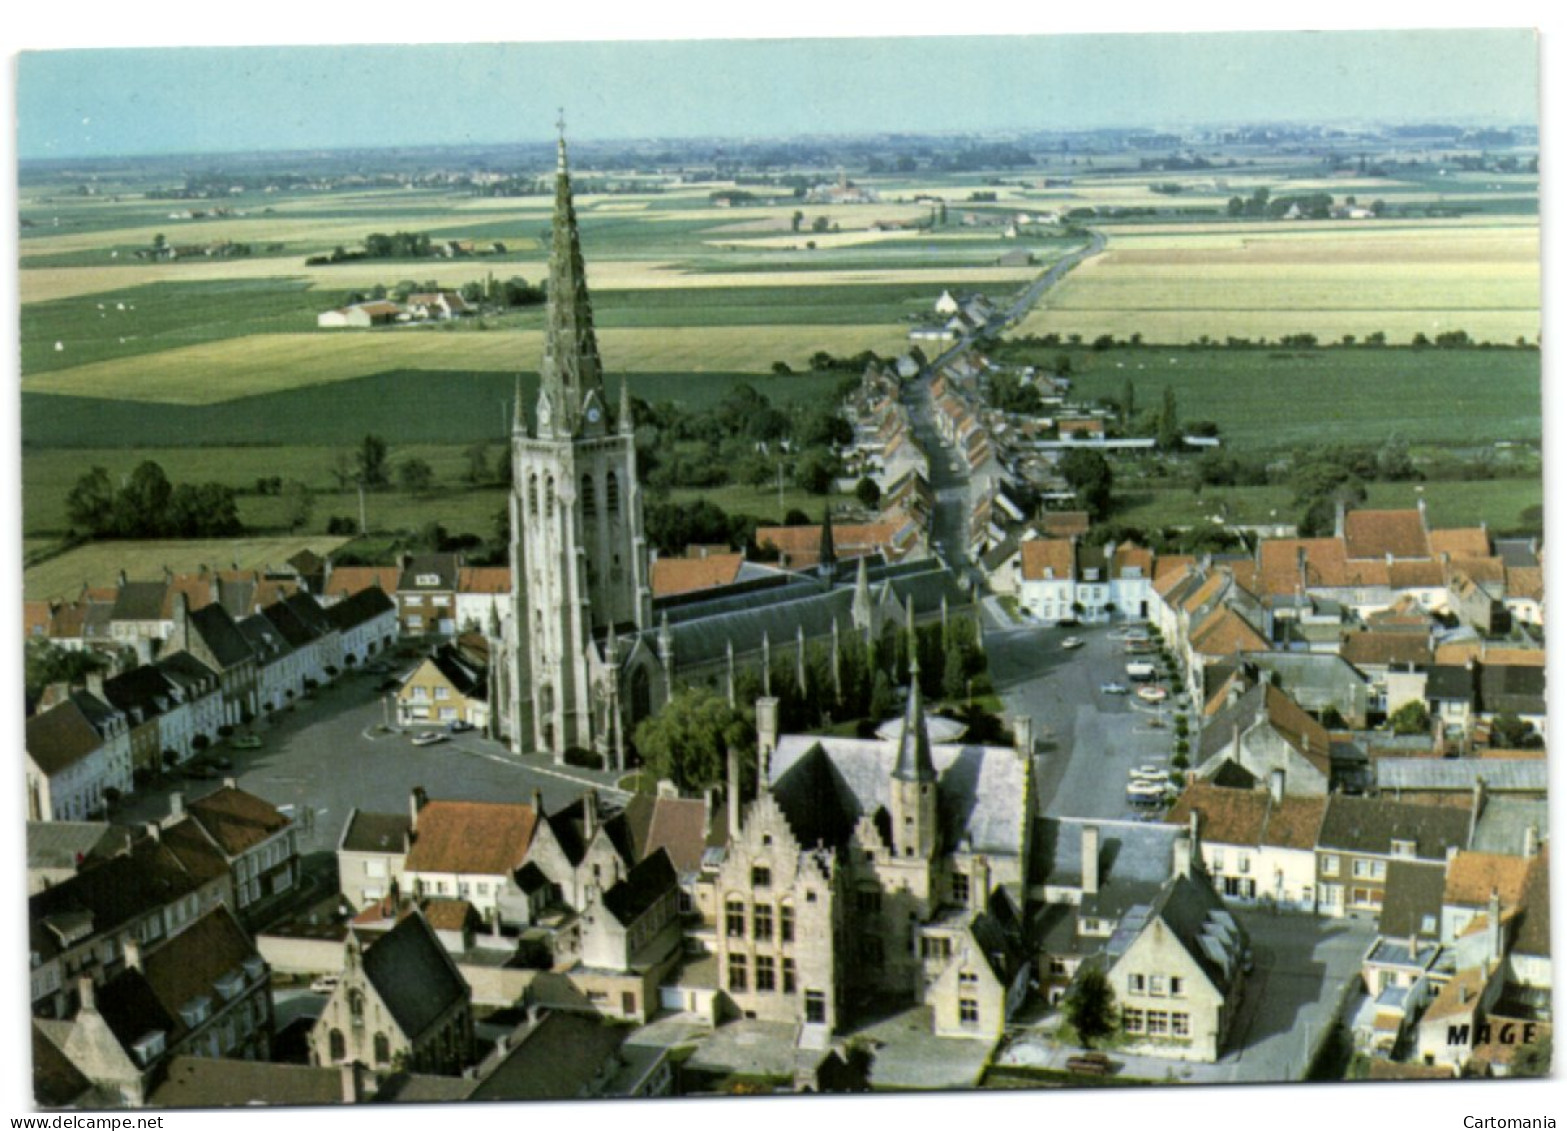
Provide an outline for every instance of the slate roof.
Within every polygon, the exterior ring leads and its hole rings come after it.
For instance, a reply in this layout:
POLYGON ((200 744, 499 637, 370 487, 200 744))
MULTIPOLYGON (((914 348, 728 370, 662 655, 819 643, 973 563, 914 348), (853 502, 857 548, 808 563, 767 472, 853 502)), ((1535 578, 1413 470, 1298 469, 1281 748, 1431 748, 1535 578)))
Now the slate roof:
POLYGON ((360 590, 324 610, 330 622, 339 632, 346 632, 387 613, 396 611, 396 604, 385 591, 373 585, 360 590))
POLYGON ((1509 854, 1520 854, 1524 849, 1526 830, 1533 826, 1539 839, 1549 836, 1550 820, 1550 805, 1546 798, 1489 795, 1471 838, 1470 848, 1476 851, 1509 854))
POLYGON ((286 643, 289 650, 298 650, 309 646, 321 635, 285 603, 278 603, 261 610, 258 616, 262 617, 286 643))
MULTIPOLYGON (((1241 975, 1240 958, 1247 945, 1247 934, 1225 907, 1210 884, 1193 876, 1177 876, 1170 878, 1162 887, 1148 911, 1146 922, 1161 921, 1182 945, 1215 987, 1224 992, 1241 975)), ((1113 937, 1109 949, 1114 952, 1117 940, 1113 937)), ((1123 928, 1134 925, 1123 921, 1123 928)), ((1136 911, 1127 917, 1135 920, 1136 911)))
POLYGON ((253 658, 253 654, 243 635, 239 630, 233 617, 220 605, 213 604, 190 613, 190 630, 200 637, 222 669, 227 670, 237 666, 253 658))
POLYGON ((408 813, 382 813, 362 811, 357 808, 351 811, 339 848, 345 851, 399 854, 403 851, 407 836, 412 826, 412 819, 408 813))
POLYGON ((289 825, 290 821, 274 806, 261 798, 232 786, 226 785, 201 798, 187 803, 186 810, 229 858, 241 855, 289 825))
POLYGON ((127 581, 121 584, 111 615, 113 621, 138 622, 161 621, 167 619, 164 609, 164 599, 169 582, 161 581, 127 581))
POLYGON ((1244 733, 1263 718, 1299 753, 1326 775, 1332 771, 1327 731, 1283 692, 1269 683, 1260 683, 1243 694, 1238 701, 1226 704, 1214 712, 1202 726, 1198 747, 1198 765, 1231 747, 1236 725, 1244 733))
POLYGON ((160 840, 193 878, 203 883, 224 879, 230 874, 228 860, 221 849, 214 844, 194 818, 187 817, 160 831, 160 840))
POLYGON ((1478 709, 1485 713, 1509 713, 1521 715, 1543 715, 1546 710, 1546 670, 1543 666, 1529 665, 1500 665, 1489 659, 1479 666, 1479 696, 1478 709))
POLYGON ((1161 885, 1170 877, 1175 839, 1181 830, 1161 824, 1123 821, 1049 817, 1035 818, 1028 875, 1047 886, 1080 887, 1082 880, 1082 831, 1087 825, 1099 828, 1101 889, 1118 884, 1161 885))
POLYGON ((208 686, 216 690, 218 675, 201 661, 188 652, 177 652, 160 658, 154 664, 168 679, 188 695, 201 686, 208 686))
MULTIPOLYGON (((598 805, 594 794, 585 794, 547 816, 550 828, 562 850, 573 865, 580 863, 588 848, 586 805, 598 805)), ((634 857, 635 848, 629 825, 623 812, 605 819, 600 815, 598 822, 618 854, 629 863, 634 857)))
POLYGON ((1387 870, 1384 900, 1379 919, 1380 934, 1395 939, 1407 939, 1421 936, 1434 937, 1440 934, 1445 869, 1443 864, 1403 860, 1390 861, 1387 870), (1425 928, 1428 917, 1432 924, 1430 929, 1425 928))
POLYGON ((86 926, 95 934, 114 930, 140 915, 196 892, 200 885, 165 846, 149 839, 136 843, 130 852, 84 868, 75 876, 29 897, 29 918, 33 948, 46 958, 62 949, 60 933, 86 926))
POLYGON ((621 1046, 628 1031, 593 1018, 562 1012, 551 1012, 520 1038, 504 1059, 487 1072, 468 1097, 473 1100, 567 1100, 579 1097, 621 1046))
POLYGON ((1329 799, 1318 839, 1318 848, 1373 855, 1391 856, 1393 840, 1414 841, 1417 859, 1445 861, 1447 848, 1466 847, 1471 817, 1468 807, 1426 805, 1395 801, 1385 797, 1356 797, 1334 793, 1329 799))
POLYGON ((249 644, 258 665, 265 666, 274 662, 277 658, 290 654, 294 649, 268 617, 260 612, 237 621, 237 627, 249 644))
MULTIPOLYGON (((812 847, 818 839, 833 847, 845 843, 859 818, 889 808, 892 776, 898 747, 897 742, 785 734, 769 763, 771 789, 802 847, 812 847)), ((942 844, 955 847, 967 839, 975 852, 1021 855, 1025 764, 1012 749, 953 744, 932 744, 929 751, 938 782, 938 811, 942 844)))
POLYGON ((177 1056, 169 1062, 162 1081, 148 1094, 148 1106, 159 1108, 211 1108, 245 1106, 311 1106, 343 1103, 342 1073, 338 1067, 322 1067, 198 1056, 177 1056))
POLYGON ((488 686, 488 676, 486 671, 466 661, 454 647, 444 645, 434 650, 428 659, 459 694, 468 699, 483 700, 487 698, 488 686))
POLYGON ((454 801, 428 801, 419 813, 404 867, 409 872, 509 875, 522 865, 533 836, 537 815, 531 806, 517 803, 454 801))
POLYGON ((26 827, 27 867, 43 869, 76 868, 79 860, 108 858, 130 844, 129 827, 102 822, 66 821, 29 821, 26 827))
POLYGON ((1437 790, 1466 791, 1472 789, 1477 779, 1484 778, 1488 790, 1503 792, 1524 792, 1545 794, 1548 782, 1548 765, 1544 759, 1400 758, 1380 758, 1374 766, 1377 787, 1382 793, 1394 793, 1399 790, 1437 790))
POLYGON ((64 1107, 78 1103, 94 1086, 43 1032, 36 1020, 30 1025, 33 1072, 33 1098, 40 1108, 47 1109, 64 1107))
POLYGON ((1521 898, 1522 922, 1514 939, 1514 953, 1535 956, 1550 956, 1550 941, 1549 842, 1545 843, 1537 856, 1533 857, 1521 898))
POLYGON ((72 699, 68 699, 27 719, 25 743, 27 752, 45 775, 53 776, 81 761, 102 746, 103 739, 91 723, 79 703, 72 699))
POLYGON ((214 986, 226 974, 240 970, 245 959, 257 956, 254 947, 226 907, 220 905, 143 957, 141 969, 126 969, 99 989, 96 1004, 111 1030, 126 1049, 151 1030, 164 1029, 170 1047, 185 1037, 191 1028, 180 1014, 183 1007, 199 997, 209 996, 214 1011, 222 1004, 214 986))
POLYGON ((398 592, 419 592, 456 591, 460 567, 458 555, 450 553, 429 553, 411 556, 398 577, 396 588, 398 592), (434 578, 432 583, 422 585, 418 582, 421 577, 434 578))
POLYGON ((604 894, 603 901, 604 907, 622 926, 629 926, 644 914, 660 899, 677 889, 678 885, 675 869, 667 853, 660 849, 634 866, 627 875, 604 894))
POLYGON ((455 1003, 469 999, 469 987, 421 914, 410 914, 370 945, 363 953, 363 967, 365 974, 401 1031, 411 1040, 417 1040, 455 1003))

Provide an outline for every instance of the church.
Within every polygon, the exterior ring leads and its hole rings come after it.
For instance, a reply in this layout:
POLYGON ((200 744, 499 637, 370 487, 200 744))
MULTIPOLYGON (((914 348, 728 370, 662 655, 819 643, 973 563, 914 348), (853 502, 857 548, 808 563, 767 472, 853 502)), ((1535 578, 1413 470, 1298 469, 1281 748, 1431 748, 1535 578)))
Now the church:
POLYGON ((952 616, 977 617, 977 598, 937 561, 839 563, 832 552, 830 520, 824 529, 822 560, 810 574, 779 571, 771 576, 654 600, 628 387, 622 378, 616 398, 606 392, 563 138, 559 139, 544 345, 538 395, 530 420, 519 387, 511 437, 513 483, 509 502, 511 593, 508 612, 490 631, 498 639, 491 671, 492 727, 519 752, 548 751, 561 763, 570 749, 593 752, 610 768, 626 768, 631 732, 686 683, 726 690, 733 701, 736 672, 769 669, 778 660, 803 657, 808 646, 837 645, 850 632, 875 643, 887 640, 910 623, 923 626, 952 616))

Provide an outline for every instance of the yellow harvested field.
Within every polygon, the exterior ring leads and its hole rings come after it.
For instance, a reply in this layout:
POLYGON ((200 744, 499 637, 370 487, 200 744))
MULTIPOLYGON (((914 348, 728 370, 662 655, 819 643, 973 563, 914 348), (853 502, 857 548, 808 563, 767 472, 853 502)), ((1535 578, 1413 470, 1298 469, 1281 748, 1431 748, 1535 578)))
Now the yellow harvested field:
POLYGON ((858 230, 820 233, 802 232, 770 237, 743 239, 712 239, 705 241, 709 246, 732 248, 738 250, 807 250, 807 241, 820 249, 867 245, 906 238, 909 233, 898 231, 880 231, 858 230))
MULTIPOLYGON (((306 267, 298 260, 202 260, 183 263, 126 265, 110 267, 29 268, 19 271, 21 301, 31 303, 105 293, 152 283, 271 278, 309 279, 313 288, 334 292, 388 282, 408 272, 406 263, 389 266, 369 263, 306 267)), ((670 260, 593 261, 588 268, 589 285, 598 290, 863 284, 930 283, 939 291, 944 284, 974 285, 1024 279, 1035 273, 1028 268, 950 267, 801 271, 766 273, 692 273, 670 260)), ((435 260, 417 265, 418 279, 436 281, 440 286, 455 287, 472 280, 485 269, 482 260, 435 260)), ((543 260, 506 261, 505 272, 533 279, 543 277, 547 267, 543 260)))
MULTIPOLYGON (((203 404, 360 377, 392 369, 481 370, 505 372, 536 369, 542 347, 542 331, 488 332, 408 328, 379 331, 254 335, 59 370, 24 379, 24 391, 168 403, 203 404)), ((819 349, 841 356, 868 349, 892 354, 907 345, 902 327, 881 325, 736 325, 732 326, 604 329, 598 335, 606 367, 619 372, 768 372, 778 359, 803 369, 819 349)))
POLYGON ((1313 333, 1324 340, 1383 331, 1393 341, 1461 329, 1480 341, 1536 340, 1541 332, 1538 228, 1515 223, 1511 226, 1433 226, 1415 230, 1369 225, 1358 230, 1294 227, 1264 231, 1259 227, 1179 233, 1179 229, 1115 231, 1105 254, 1082 265, 1025 318, 1017 333, 1141 334, 1146 341, 1188 342, 1200 337, 1277 337, 1289 333, 1313 333))
POLYGON ((89 543, 24 570, 24 596, 29 600, 75 599, 83 585, 112 586, 122 568, 131 580, 151 580, 162 576, 165 567, 177 573, 198 571, 202 565, 227 569, 236 564, 241 569, 280 567, 288 558, 306 548, 323 557, 348 540, 339 536, 303 536, 295 537, 149 541, 120 541, 89 543))

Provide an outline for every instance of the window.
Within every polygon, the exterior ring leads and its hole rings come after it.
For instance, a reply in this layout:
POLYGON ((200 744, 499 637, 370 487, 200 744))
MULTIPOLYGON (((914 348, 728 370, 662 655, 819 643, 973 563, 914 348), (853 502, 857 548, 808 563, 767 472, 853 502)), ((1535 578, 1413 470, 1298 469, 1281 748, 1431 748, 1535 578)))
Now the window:
POLYGON ((726 936, 730 938, 745 938, 745 915, 744 904, 738 900, 728 900, 726 907, 726 936))
POLYGON ((977 1025, 979 1021, 979 1006, 976 1000, 965 998, 959 1000, 959 1016, 960 1022, 966 1025, 977 1025))
POLYGON ((785 956, 782 961, 782 970, 783 980, 782 989, 785 994, 792 994, 796 992, 796 969, 794 959, 785 956))
POLYGON ((1212 863, 1214 871, 1222 871, 1224 867, 1224 856, 1222 851, 1214 850, 1212 854, 1212 863))
POLYGON ((806 990, 805 995, 805 1018, 807 1023, 821 1024, 826 1022, 825 995, 819 990, 806 990))
POLYGON ((1149 1010, 1146 1016, 1146 1033, 1150 1036, 1164 1036, 1169 1034, 1169 1016, 1168 1012, 1149 1010))
POLYGON ((1155 996, 1165 996, 1167 991, 1166 976, 1154 974, 1149 977, 1149 994, 1155 996))
POLYGON ((1325 854, 1322 859, 1322 874, 1325 876, 1337 876, 1339 873, 1339 857, 1335 854, 1325 854))
POLYGON ((768 955, 759 955, 756 957, 755 984, 756 992, 774 992, 776 987, 775 980, 775 965, 773 957, 768 955))
POLYGON ((374 1038, 374 1054, 377 1065, 385 1066, 390 1064, 391 1057, 389 1040, 385 1034, 377 1032, 374 1038))
POLYGON ((1251 858, 1247 855, 1241 855, 1238 861, 1238 869, 1240 873, 1244 875, 1250 873, 1251 863, 1251 858))
POLYGON ((1128 993, 1141 994, 1146 992, 1146 980, 1144 974, 1130 974, 1127 979, 1128 983, 1128 993))
POLYGON ((584 474, 581 481, 582 514, 584 518, 595 518, 597 511, 597 502, 594 482, 590 475, 584 474))
POLYGON ((747 988, 747 960, 745 955, 739 954, 730 954, 728 961, 728 986, 731 991, 744 992, 747 988))
POLYGON ((970 970, 965 969, 959 971, 959 981, 960 985, 968 986, 977 985, 978 979, 977 974, 970 970))
POLYGON ((617 516, 620 508, 620 494, 618 480, 615 471, 609 471, 606 477, 606 508, 611 517, 617 516))
POLYGON ((1127 1034, 1142 1034, 1145 1030, 1145 1016, 1142 1009, 1126 1008, 1123 1011, 1122 1025, 1127 1034))
POLYGON ((779 923, 779 937, 781 942, 789 943, 794 941, 794 915, 792 905, 784 904, 779 909, 780 916, 779 923))
POLYGON ((1169 992, 1171 997, 1184 997, 1184 978, 1177 976, 1172 976, 1169 980, 1169 992))
POLYGON ((773 912, 770 906, 759 904, 753 907, 753 937, 758 941, 771 942, 773 935, 773 912))
POLYGON ((951 886, 952 898, 955 903, 966 905, 969 901, 969 875, 959 872, 953 872, 951 879, 951 886))
POLYGON ((928 959, 936 959, 944 962, 950 958, 951 952, 951 940, 944 936, 928 936, 921 939, 921 947, 922 957, 928 959))
POLYGON ((335 1028, 330 1031, 329 1038, 329 1058, 334 1062, 338 1062, 346 1058, 346 1043, 344 1035, 341 1030, 335 1028))
POLYGON ((770 876, 770 870, 767 866, 758 865, 751 868, 751 883, 753 887, 769 887, 771 883, 770 876))
POLYGON ((352 1021, 356 1027, 362 1025, 364 1020, 364 996, 358 989, 350 991, 348 998, 349 1009, 352 1021))
POLYGON ((1352 862, 1352 872, 1354 877, 1358 879, 1369 878, 1371 874, 1371 861, 1358 859, 1352 862))
POLYGON ((1172 1036, 1185 1038, 1190 1036, 1190 1025, 1189 1014, 1182 1012, 1171 1012, 1170 1017, 1172 1036))
POLYGON ((446 701, 451 699, 451 692, 450 688, 443 686, 439 686, 434 689, 434 699, 437 701, 446 701))
POLYGON ((1415 841, 1395 839, 1392 842, 1392 855, 1397 858, 1412 859, 1416 857, 1416 846, 1415 841))

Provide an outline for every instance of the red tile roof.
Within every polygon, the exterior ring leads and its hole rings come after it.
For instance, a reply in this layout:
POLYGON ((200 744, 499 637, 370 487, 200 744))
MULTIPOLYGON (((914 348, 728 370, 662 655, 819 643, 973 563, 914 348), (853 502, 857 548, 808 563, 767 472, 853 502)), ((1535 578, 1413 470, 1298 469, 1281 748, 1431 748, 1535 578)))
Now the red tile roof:
POLYGON ((1503 908, 1516 907, 1521 901, 1531 859, 1517 856, 1461 850, 1448 865, 1443 903, 1457 906, 1476 907, 1488 904, 1491 892, 1497 890, 1503 908))
POLYGON ((1396 559, 1429 558, 1431 551, 1422 516, 1417 509, 1402 510, 1354 510, 1346 515, 1344 526, 1344 542, 1347 557, 1351 559, 1385 559, 1389 553, 1396 559))
POLYGON ((1086 511, 1049 511, 1040 516, 1039 527, 1047 535, 1060 538, 1087 534, 1090 527, 1090 517, 1086 511))
POLYGON ((404 866, 407 872, 509 875, 524 863, 538 817, 530 804, 452 801, 430 801, 420 810, 404 866))
MULTIPOLYGON (((744 561, 744 555, 737 553, 711 554, 704 558, 685 558, 661 557, 652 563, 650 574, 653 596, 660 597, 733 584, 744 561)), ((835 527, 835 548, 837 531, 835 527)))
POLYGON ((511 591, 511 576, 509 567, 501 566, 491 567, 463 567, 459 568, 458 592, 469 594, 505 594, 511 591))
POLYGON ((1025 581, 1070 580, 1074 575, 1074 557, 1072 540, 1059 538, 1041 538, 1027 540, 1021 544, 1021 560, 1022 576, 1025 581))
MULTIPOLYGON (((777 550, 784 566, 805 569, 818 563, 822 529, 820 525, 759 527, 755 533, 758 547, 770 547, 777 550)), ((898 527, 890 523, 833 525, 833 539, 835 554, 841 559, 866 556, 878 552, 890 553, 898 527)))
POLYGON ((1339 652, 1347 662, 1359 666, 1384 666, 1394 663, 1422 664, 1431 662, 1432 655, 1430 646, 1424 634, 1405 632, 1373 632, 1353 632, 1344 638, 1339 652))
POLYGON ((1446 553, 1454 557, 1486 557, 1491 555, 1491 546, 1487 531, 1477 527, 1436 530, 1429 531, 1430 552, 1435 556, 1446 553))
POLYGON ((329 597, 348 597, 372 586, 377 586, 390 595, 396 593, 400 572, 396 565, 388 566, 344 566, 332 568, 325 586, 325 595, 329 597))

